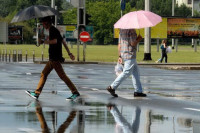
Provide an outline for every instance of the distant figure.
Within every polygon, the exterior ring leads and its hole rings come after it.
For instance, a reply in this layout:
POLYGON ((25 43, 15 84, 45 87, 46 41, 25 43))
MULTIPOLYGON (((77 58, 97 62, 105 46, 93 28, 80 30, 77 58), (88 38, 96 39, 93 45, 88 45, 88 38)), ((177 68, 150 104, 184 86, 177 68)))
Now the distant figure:
POLYGON ((162 64, 162 62, 165 57, 165 63, 167 63, 167 57, 168 59, 167 54, 167 41, 166 40, 162 40, 161 47, 160 45, 161 53, 161 58, 156 61, 156 63, 157 63, 161 62, 162 64))
POLYGON ((46 17, 41 20, 43 24, 43 27, 49 31, 49 40, 45 40, 43 43, 41 39, 39 42, 42 43, 49 44, 49 60, 41 73, 40 81, 39 82, 37 87, 35 91, 31 92, 32 91, 26 91, 27 94, 35 99, 38 99, 42 91, 48 76, 53 69, 55 70, 58 75, 65 83, 68 86, 72 93, 72 95, 68 98, 65 100, 73 100, 80 96, 80 95, 77 89, 70 79, 68 77, 64 71, 64 70, 61 64, 65 60, 62 56, 62 42, 65 48, 68 53, 69 57, 73 60, 75 59, 74 55, 70 52, 67 46, 58 29, 53 26, 52 23, 51 17, 46 17))
POLYGON ((120 29, 119 41, 118 46, 118 51, 119 55, 118 62, 122 64, 124 61, 124 66, 123 71, 115 80, 111 85, 107 87, 107 89, 110 93, 112 96, 117 97, 119 96, 116 93, 115 95, 115 91, 122 82, 131 75, 132 76, 132 80, 133 86, 135 90, 134 93, 134 97, 146 97, 146 94, 143 93, 142 85, 141 85, 139 72, 136 60, 136 52, 138 41, 139 43, 142 39, 143 38, 139 35, 137 36, 135 29, 120 29))
POLYGON ((160 59, 161 64, 162 62, 165 57, 165 63, 167 63, 167 57, 168 59, 167 54, 167 50, 166 52, 167 46, 167 42, 168 41, 164 40, 163 39, 161 47, 162 52, 161 61, 160 59))

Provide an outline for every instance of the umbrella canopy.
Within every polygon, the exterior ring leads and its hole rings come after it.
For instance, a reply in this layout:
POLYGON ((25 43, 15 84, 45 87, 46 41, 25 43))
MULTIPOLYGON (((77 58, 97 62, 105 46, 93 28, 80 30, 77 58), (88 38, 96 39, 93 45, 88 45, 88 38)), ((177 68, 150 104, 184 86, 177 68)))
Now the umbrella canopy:
POLYGON ((153 12, 140 10, 141 11, 138 11, 130 12, 121 17, 114 25, 114 28, 125 29, 139 29, 148 27, 152 27, 161 22, 162 22, 162 18, 158 15, 154 13, 153 12))
POLYGON ((51 16, 58 15, 58 13, 55 9, 48 6, 38 5, 35 5, 31 6, 18 12, 14 17, 11 22, 11 23, 23 21, 35 18, 40 18, 48 16, 51 16))

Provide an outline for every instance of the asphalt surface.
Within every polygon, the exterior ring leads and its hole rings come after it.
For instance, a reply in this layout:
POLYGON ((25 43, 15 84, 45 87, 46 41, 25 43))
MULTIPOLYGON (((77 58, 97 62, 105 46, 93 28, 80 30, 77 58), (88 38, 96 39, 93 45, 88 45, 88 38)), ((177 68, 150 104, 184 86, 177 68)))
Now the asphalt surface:
POLYGON ((40 74, 45 64, 21 63, 0 63, 0 132, 4 133, 27 132, 39 132, 94 133, 112 133, 116 132, 137 133, 199 133, 200 129, 200 103, 200 81, 200 71, 196 70, 171 70, 161 69, 151 65, 139 64, 142 84, 147 97, 143 98, 135 98, 133 95, 134 88, 132 87, 131 78, 129 78, 120 86, 116 92, 120 97, 114 98, 107 92, 105 88, 112 83, 116 76, 114 72, 114 64, 63 64, 64 70, 77 87, 82 96, 76 101, 67 101, 64 99, 71 95, 67 86, 60 80, 55 71, 51 72, 45 85, 44 90, 37 101, 25 94, 25 90, 34 90, 39 80, 40 74))

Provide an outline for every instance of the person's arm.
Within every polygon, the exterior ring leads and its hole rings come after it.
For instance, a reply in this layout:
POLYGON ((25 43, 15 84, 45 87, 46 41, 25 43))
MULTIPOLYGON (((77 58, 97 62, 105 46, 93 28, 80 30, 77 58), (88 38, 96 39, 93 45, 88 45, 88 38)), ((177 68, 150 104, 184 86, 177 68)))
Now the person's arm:
POLYGON ((120 53, 121 49, 120 42, 119 40, 118 47, 118 54, 119 56, 118 61, 121 65, 122 64, 121 51, 120 53))
POLYGON ((71 60, 75 60, 75 56, 71 53, 64 39, 63 38, 62 42, 67 52, 71 59, 71 60))
POLYGON ((57 39, 52 39, 54 40, 45 40, 44 43, 47 44, 51 45, 52 44, 57 44, 57 39))
POLYGON ((131 41, 131 46, 135 46, 142 40, 142 36, 140 35, 138 35, 135 41, 131 41))

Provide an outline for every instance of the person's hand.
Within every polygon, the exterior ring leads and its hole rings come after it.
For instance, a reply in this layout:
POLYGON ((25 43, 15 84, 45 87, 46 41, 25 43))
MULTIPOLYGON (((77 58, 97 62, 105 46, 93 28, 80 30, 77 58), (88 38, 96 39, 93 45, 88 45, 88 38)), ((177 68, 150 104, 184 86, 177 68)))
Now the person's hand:
POLYGON ((39 44, 43 44, 45 42, 40 38, 39 37, 38 42, 39 44))
POLYGON ((119 56, 118 61, 121 65, 123 62, 122 58, 120 57, 119 56))
POLYGON ((137 36, 137 40, 139 43, 142 39, 142 36, 140 35, 137 36))
POLYGON ((71 53, 69 55, 71 60, 75 60, 75 56, 71 53))

